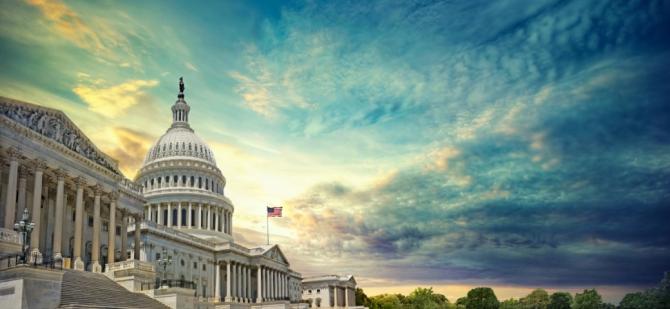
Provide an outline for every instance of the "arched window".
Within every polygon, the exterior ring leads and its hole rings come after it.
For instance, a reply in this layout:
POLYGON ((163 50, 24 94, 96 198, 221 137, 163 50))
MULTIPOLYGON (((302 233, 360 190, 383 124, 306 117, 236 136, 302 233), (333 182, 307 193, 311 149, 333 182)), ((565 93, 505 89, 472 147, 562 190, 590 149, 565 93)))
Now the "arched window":
POLYGON ((202 177, 198 177, 198 188, 202 188, 202 177))
POLYGON ((206 179, 205 184, 205 189, 208 190, 209 190, 209 179, 206 179))
POLYGON ((178 181, 178 177, 179 176, 175 175, 173 177, 173 185, 176 186, 178 181))
POLYGON ((191 176, 190 179, 190 186, 193 187, 195 186, 195 180, 194 176, 191 176))

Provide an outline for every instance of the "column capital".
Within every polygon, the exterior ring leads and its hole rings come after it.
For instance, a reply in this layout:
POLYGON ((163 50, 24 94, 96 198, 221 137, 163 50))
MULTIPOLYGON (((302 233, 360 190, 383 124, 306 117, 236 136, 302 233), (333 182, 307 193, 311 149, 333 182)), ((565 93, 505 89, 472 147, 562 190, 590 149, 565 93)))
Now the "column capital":
POLYGON ((110 191, 109 197, 112 202, 114 202, 118 201, 119 196, 119 192, 117 191, 112 191, 111 193, 110 191))
POLYGON ((103 189, 101 185, 99 184, 97 184, 92 187, 93 192, 96 197, 102 195, 103 191, 103 189))
POLYGON ((54 170, 54 174, 55 174, 58 181, 63 180, 64 180, 64 178, 68 176, 68 171, 62 168, 57 168, 59 169, 54 170))
POLYGON ((46 161, 42 159, 37 159, 33 160, 33 168, 35 172, 43 172, 47 167, 46 161))
POLYGON ((28 168, 24 166, 20 166, 18 170, 18 178, 20 179, 25 178, 30 175, 31 175, 31 170, 28 168))
POLYGON ((86 186, 86 182, 87 183, 85 178, 81 176, 80 176, 76 178, 75 177, 74 181, 77 186, 77 188, 82 188, 86 186))
POLYGON ((22 150, 16 147, 11 147, 6 151, 8 159, 11 161, 17 160, 21 158, 22 156, 22 150))

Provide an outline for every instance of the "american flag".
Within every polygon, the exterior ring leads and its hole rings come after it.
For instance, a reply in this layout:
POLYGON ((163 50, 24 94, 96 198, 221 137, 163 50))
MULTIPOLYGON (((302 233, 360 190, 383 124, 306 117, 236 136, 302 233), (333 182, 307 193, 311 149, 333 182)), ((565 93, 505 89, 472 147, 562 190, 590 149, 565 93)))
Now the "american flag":
POLYGON ((282 217, 282 207, 267 207, 267 217, 282 217))

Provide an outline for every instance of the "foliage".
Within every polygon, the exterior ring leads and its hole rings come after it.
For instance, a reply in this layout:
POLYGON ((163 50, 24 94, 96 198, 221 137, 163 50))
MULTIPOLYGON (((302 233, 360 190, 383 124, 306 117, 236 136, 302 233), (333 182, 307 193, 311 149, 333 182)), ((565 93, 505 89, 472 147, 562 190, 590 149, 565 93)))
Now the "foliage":
POLYGON ((382 294, 380 295, 374 296, 370 298, 371 303, 369 309, 393 309, 402 308, 402 304, 400 300, 396 294, 382 294))
POLYGON ((456 302, 456 308, 461 309, 462 309, 466 308, 467 304, 467 297, 460 297, 462 298, 458 298, 456 302))
POLYGON ((602 304, 602 298, 595 289, 587 289, 582 293, 577 293, 574 299, 573 309, 596 309, 601 308, 602 304))
POLYGON ((448 308, 449 302, 445 296, 441 294, 435 294, 431 288, 423 288, 419 287, 414 290, 405 300, 403 303, 407 305, 408 308, 427 309, 437 309, 448 308))
POLYGON ((549 309, 570 309, 573 301, 572 295, 570 293, 564 292, 554 292, 550 297, 550 301, 548 306, 546 307, 549 309))
POLYGON ((368 297, 361 288, 356 288, 355 293, 355 300, 356 306, 362 306, 369 307, 371 303, 369 298, 368 297))
POLYGON ((545 290, 541 289, 536 289, 528 295, 520 300, 521 308, 528 309, 546 309, 549 303, 549 295, 545 290))
POLYGON ((500 305, 495 294, 491 288, 485 287, 480 287, 472 289, 468 292, 467 296, 466 309, 498 309, 500 305))
POLYGON ((511 299, 505 300, 500 303, 500 305, 499 309, 517 309, 522 308, 519 300, 512 298, 511 299))
POLYGON ((619 308, 624 309, 653 308, 670 308, 670 273, 666 272, 663 278, 657 287, 642 292, 630 293, 625 296, 620 303, 619 308))

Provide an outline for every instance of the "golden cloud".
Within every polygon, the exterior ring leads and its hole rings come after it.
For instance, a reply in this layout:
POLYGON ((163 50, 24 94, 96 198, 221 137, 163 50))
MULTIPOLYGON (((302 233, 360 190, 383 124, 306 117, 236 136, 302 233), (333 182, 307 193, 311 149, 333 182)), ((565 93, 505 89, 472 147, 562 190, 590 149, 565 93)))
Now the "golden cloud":
POLYGON ((119 161, 119 166, 123 173, 129 178, 133 178, 140 167, 148 150, 156 139, 156 137, 151 135, 127 128, 121 127, 115 127, 111 129, 116 143, 114 147, 110 149, 105 149, 105 152, 114 158, 119 161))
POLYGON ((108 117, 114 117, 119 115, 129 108, 146 99, 145 89, 158 85, 158 81, 154 80, 131 80, 121 84, 106 88, 103 88, 97 85, 79 85, 72 90, 84 101, 89 105, 89 109, 95 112, 108 117))

